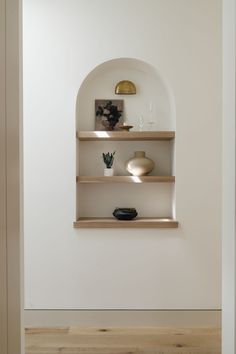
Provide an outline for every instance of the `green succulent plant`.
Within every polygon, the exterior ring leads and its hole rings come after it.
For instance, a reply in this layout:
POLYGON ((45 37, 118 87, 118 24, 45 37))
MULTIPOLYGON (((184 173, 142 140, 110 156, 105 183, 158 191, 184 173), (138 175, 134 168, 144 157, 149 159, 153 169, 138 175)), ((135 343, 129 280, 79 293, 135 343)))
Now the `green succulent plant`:
POLYGON ((115 151, 112 153, 102 153, 104 164, 105 162, 106 168, 111 168, 113 164, 114 160, 115 151))

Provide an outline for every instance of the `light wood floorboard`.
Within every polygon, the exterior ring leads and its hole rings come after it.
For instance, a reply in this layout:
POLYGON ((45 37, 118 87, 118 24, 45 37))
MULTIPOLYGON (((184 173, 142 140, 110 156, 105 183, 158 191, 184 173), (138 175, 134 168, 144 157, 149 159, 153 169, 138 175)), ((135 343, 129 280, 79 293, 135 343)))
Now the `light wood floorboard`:
POLYGON ((221 354, 220 328, 196 328, 192 329, 180 328, 162 328, 158 327, 146 328, 117 328, 66 327, 62 328, 33 328, 26 329, 26 354, 221 354))

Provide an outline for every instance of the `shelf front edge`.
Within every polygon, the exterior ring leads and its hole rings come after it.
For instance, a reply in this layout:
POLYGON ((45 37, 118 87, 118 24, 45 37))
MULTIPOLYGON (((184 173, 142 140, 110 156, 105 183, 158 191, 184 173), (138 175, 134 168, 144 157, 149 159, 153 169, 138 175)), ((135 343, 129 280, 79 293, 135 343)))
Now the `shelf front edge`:
POLYGON ((76 176, 76 181, 81 184, 92 183, 136 183, 134 184, 143 183, 174 183, 175 181, 175 176, 139 176, 141 177, 133 176, 76 176))
POLYGON ((179 224, 178 221, 174 220, 170 218, 138 218, 134 220, 126 221, 117 220, 113 218, 80 218, 74 222, 74 228, 178 228, 179 224))
POLYGON ((98 141, 98 140, 102 141, 106 140, 115 141, 136 141, 161 140, 171 140, 175 138, 175 132, 173 131, 145 131, 141 132, 135 131, 131 132, 109 131, 79 131, 76 135, 79 140, 84 141, 98 141))

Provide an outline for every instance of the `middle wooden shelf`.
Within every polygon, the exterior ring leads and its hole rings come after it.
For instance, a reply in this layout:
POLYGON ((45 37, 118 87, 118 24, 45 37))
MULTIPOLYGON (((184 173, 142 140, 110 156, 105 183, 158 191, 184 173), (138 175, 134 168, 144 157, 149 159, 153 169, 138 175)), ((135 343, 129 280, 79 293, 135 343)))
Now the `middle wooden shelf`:
POLYGON ((76 179, 77 183, 129 183, 174 183, 175 181, 175 176, 139 176, 141 177, 135 176, 77 176, 76 179))

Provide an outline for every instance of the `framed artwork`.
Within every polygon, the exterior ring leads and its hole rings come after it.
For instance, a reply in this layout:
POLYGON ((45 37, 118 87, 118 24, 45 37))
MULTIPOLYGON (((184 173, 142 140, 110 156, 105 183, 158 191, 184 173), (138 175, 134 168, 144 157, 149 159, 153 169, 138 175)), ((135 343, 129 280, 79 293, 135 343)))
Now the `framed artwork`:
POLYGON ((124 121, 123 118, 123 100, 111 99, 96 99, 95 102, 95 130, 98 131, 114 131, 121 130, 118 125, 122 125, 124 121))

